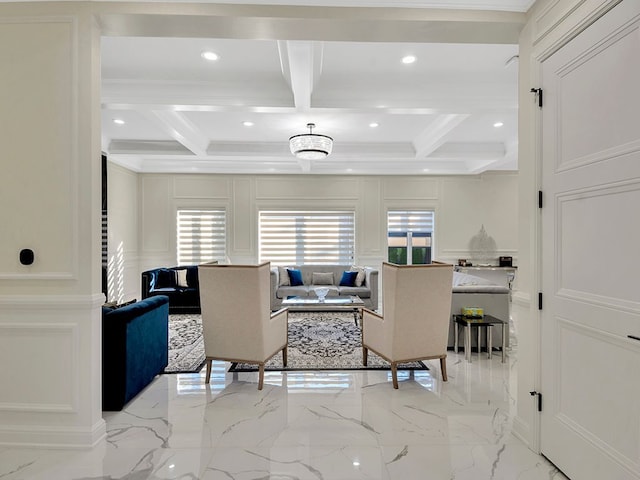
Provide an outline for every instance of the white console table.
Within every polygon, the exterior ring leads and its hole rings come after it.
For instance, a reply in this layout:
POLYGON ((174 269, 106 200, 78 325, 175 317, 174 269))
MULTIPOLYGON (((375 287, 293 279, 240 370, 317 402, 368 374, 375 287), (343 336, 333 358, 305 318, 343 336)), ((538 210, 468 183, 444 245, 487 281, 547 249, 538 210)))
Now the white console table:
POLYGON ((455 266, 455 271, 487 279, 499 285, 503 285, 509 287, 511 290, 515 278, 517 267, 513 266, 511 267, 489 266, 455 266))

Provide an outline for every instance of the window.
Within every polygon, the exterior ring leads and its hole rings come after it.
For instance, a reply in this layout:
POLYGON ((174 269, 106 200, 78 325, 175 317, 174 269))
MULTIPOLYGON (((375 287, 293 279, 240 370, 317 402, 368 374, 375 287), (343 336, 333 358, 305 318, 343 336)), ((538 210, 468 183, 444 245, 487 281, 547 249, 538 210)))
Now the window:
POLYGON ((226 212, 222 209, 203 210, 187 209, 177 211, 177 253, 178 265, 193 265, 226 258, 226 212))
POLYGON ((388 211, 388 261, 397 264, 431 264, 434 211, 388 211))
POLYGON ((259 215, 259 256, 261 262, 269 261, 275 265, 328 264, 353 264, 355 253, 355 212, 340 211, 261 211, 259 215))

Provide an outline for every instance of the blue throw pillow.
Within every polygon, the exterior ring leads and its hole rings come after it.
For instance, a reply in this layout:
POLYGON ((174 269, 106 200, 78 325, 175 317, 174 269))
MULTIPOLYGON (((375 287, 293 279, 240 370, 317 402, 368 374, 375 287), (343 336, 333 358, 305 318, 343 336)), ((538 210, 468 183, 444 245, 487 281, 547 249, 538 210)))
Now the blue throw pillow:
POLYGON ((304 285, 301 272, 300 270, 292 269, 287 269, 288 275, 289 273, 290 282, 291 286, 300 286, 304 285))
POLYGON ((341 286, 345 286, 352 287, 355 285, 355 281, 358 273, 357 271, 344 271, 339 285, 341 286))
POLYGON ((176 288, 177 278, 176 271, 171 269, 158 269, 157 272, 156 281, 154 285, 154 289, 171 288, 176 288))

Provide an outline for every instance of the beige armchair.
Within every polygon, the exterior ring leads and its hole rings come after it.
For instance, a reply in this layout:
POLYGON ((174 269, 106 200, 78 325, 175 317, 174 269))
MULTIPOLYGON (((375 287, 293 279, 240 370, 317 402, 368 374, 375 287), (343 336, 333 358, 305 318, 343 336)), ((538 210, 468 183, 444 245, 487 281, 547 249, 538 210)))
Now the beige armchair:
POLYGON ((439 358, 443 381, 447 381, 446 367, 447 343, 450 321, 453 266, 448 264, 436 263, 428 265, 397 265, 384 262, 382 266, 382 315, 367 309, 363 309, 362 330, 363 362, 367 366, 368 349, 372 351, 391 363, 393 387, 398 389, 397 374, 398 363, 439 358))
POLYGON ((285 308, 272 313, 270 307, 270 263, 265 263, 260 265, 228 265, 208 264, 200 265, 198 270, 200 290, 203 331, 206 361, 206 383, 210 383, 212 360, 218 360, 259 364, 259 375, 258 390, 263 388, 265 362, 282 350, 283 364, 287 365, 287 332, 288 312, 285 308))

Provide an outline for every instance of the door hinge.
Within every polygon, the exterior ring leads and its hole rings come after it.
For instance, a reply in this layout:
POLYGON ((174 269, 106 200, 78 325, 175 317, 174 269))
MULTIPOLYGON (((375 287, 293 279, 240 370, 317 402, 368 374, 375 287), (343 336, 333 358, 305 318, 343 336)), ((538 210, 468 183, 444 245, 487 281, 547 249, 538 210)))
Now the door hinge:
POLYGON ((541 109, 543 105, 543 92, 542 88, 531 88, 530 92, 536 94, 538 101, 538 105, 541 109))
POLYGON ((540 210, 543 206, 543 194, 542 190, 539 190, 538 193, 538 208, 540 208, 540 210))
POLYGON ((538 292, 538 310, 542 310, 543 308, 543 294, 542 292, 538 292))
POLYGON ((536 391, 532 391, 530 392, 529 392, 531 396, 537 396, 537 408, 538 412, 542 412, 542 394, 536 391))

